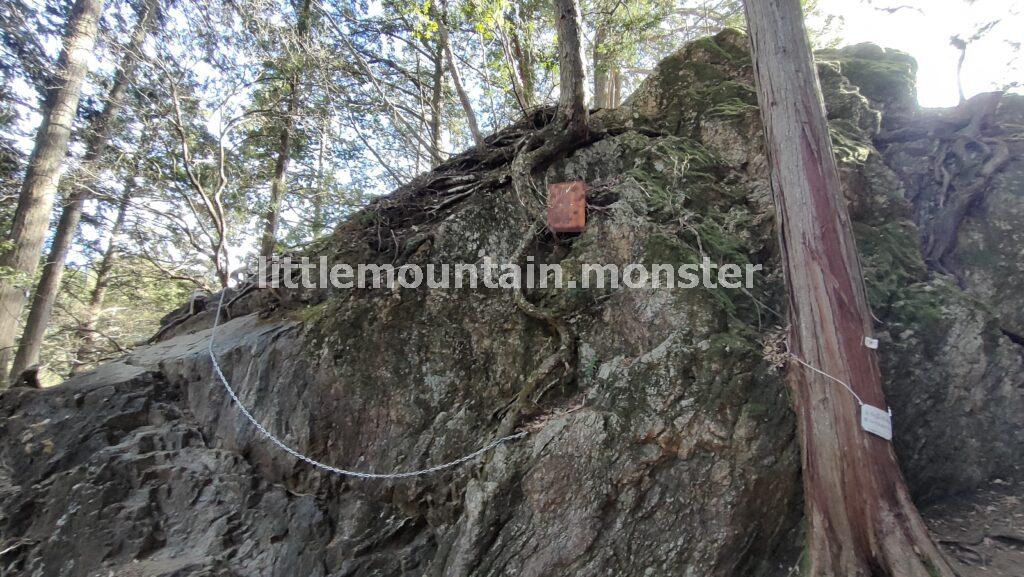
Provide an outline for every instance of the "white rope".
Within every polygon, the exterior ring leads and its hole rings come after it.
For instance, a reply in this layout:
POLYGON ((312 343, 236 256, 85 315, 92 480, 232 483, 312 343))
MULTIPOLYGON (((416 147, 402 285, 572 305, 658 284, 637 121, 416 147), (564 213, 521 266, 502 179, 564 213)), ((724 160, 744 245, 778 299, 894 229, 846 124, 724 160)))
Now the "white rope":
POLYGON ((365 479, 402 479, 431 474, 466 463, 504 443, 524 437, 529 433, 524 431, 496 439, 478 450, 452 461, 420 470, 391 473, 378 473, 346 470, 319 462, 291 447, 268 430, 258 422, 238 397, 226 378, 217 360, 214 350, 215 335, 218 327, 226 292, 226 289, 221 291, 215 318, 208 343, 208 350, 214 372, 230 397, 249 422, 269 441, 288 454, 314 467, 334 474, 365 479))
POLYGON ((816 373, 829 379, 841 385, 850 392, 860 406, 864 406, 865 404, 849 384, 809 364, 793 353, 787 351, 788 356, 795 360, 800 364, 816 373))

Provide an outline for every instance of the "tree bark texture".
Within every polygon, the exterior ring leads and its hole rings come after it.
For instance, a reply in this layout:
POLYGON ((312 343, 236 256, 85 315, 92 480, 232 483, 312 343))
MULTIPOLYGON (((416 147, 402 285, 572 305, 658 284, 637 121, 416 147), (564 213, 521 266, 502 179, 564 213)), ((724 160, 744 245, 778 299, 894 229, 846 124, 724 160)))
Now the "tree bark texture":
MULTIPOLYGON (((745 5, 758 94, 767 145, 782 257, 789 297, 790 352, 807 363, 849 384, 864 403, 886 409, 876 354, 863 343, 872 333, 872 324, 851 226, 833 155, 824 106, 798 0, 746 0, 745 5)), ((928 577, 953 575, 931 538, 908 493, 890 442, 861 430, 858 401, 841 386, 799 364, 791 362, 789 376, 801 443, 808 544, 809 576, 853 577, 874 575, 928 577)))
POLYGON ((580 7, 577 0, 555 0, 556 18, 556 29, 558 37, 560 88, 558 107, 558 117, 565 125, 567 135, 571 140, 585 139, 588 132, 588 111, 586 107, 586 74, 582 52, 580 7))

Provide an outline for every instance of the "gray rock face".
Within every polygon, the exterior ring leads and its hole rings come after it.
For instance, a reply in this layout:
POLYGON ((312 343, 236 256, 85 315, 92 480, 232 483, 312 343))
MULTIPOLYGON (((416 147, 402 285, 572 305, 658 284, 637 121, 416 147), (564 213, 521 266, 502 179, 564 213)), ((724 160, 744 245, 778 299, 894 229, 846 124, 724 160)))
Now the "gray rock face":
MULTIPOLYGON (((555 164, 544 177, 551 182, 584 177, 591 188, 590 227, 576 238, 542 237, 527 249, 537 262, 559 262, 576 279, 583 263, 691 263, 706 255, 718 262, 766 264, 753 289, 531 290, 528 299, 560 314, 576 337, 570 377, 543 384, 525 411, 531 434, 458 469, 407 481, 363 481, 333 477, 296 461, 259 437, 213 379, 207 354, 209 310, 168 332, 165 339, 52 389, 0 392, 0 539, 0 566, 17 575, 497 576, 502 575, 784 575, 796 559, 801 508, 798 449, 782 371, 763 355, 764 343, 778 336, 784 291, 776 262, 773 220, 744 38, 728 31, 672 55, 620 110, 603 113, 609 134, 555 164)), ((219 330, 215 354, 253 415, 290 445, 321 461, 357 470, 411 470, 452 460, 493 439, 507 405, 558 341, 547 326, 521 313, 508 289, 361 290, 292 294, 273 311, 264 293, 241 298, 219 330)), ((841 51, 821 68, 847 194, 857 226, 876 315, 897 432, 896 447, 916 495, 930 499, 969 488, 1022 458, 1021 350, 1003 334, 992 310, 924 267, 902 180, 871 141, 886 125, 886 107, 903 100, 865 99, 844 71, 841 51)), ((442 180, 505 173, 507 162, 466 153, 369 208, 309 251, 337 262, 473 263, 487 255, 501 263, 513 258, 530 221, 505 180, 431 213, 446 198, 442 180)), ((516 136, 512 129, 490 139, 496 149, 516 136)))
MULTIPOLYGON (((58 387, 46 390, 12 389, 3 393, 4 473, 3 521, 5 538, 15 535, 25 544, 3 555, 5 574, 16 575, 152 575, 324 575, 324 552, 333 537, 330 516, 316 496, 299 494, 262 477, 242 453, 218 443, 215 447, 192 410, 185 381, 170 382, 165 373, 141 359, 130 358, 58 387)), ((160 347, 161 353, 186 354, 184 350, 160 347)))

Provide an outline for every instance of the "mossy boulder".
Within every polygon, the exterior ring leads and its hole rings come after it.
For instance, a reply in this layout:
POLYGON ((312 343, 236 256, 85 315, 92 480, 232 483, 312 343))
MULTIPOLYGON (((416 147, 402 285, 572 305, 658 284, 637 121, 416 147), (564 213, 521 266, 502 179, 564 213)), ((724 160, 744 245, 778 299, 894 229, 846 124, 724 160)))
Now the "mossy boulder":
POLYGON ((838 67, 838 72, 852 84, 856 86, 861 94, 869 99, 875 109, 885 111, 883 124, 886 128, 905 123, 913 118, 918 111, 916 85, 917 63, 909 54, 893 49, 887 49, 868 42, 838 49, 821 50, 815 53, 816 59, 822 62, 834 62, 838 67))
MULTIPOLYGON (((755 263, 764 266, 751 289, 531 289, 527 299, 557 312, 575 336, 570 379, 547 379, 525 409, 530 435, 440 474, 397 482, 340 478, 300 462, 260 436, 211 376, 209 310, 180 325, 178 332, 51 390, 16 390, 1 396, 0 538, 20 544, 4 558, 25 574, 270 575, 544 576, 549 575, 789 575, 799 556, 802 507, 798 444, 782 368, 770 353, 787 321, 765 157, 745 37, 729 29, 672 54, 621 108, 599 114, 606 132, 538 174, 537 183, 581 179, 590 187, 589 225, 581 235, 542 235, 524 246, 536 263, 559 263, 576 280, 585 264, 755 263)), ((470 453, 493 438, 512 399, 557 341, 550 327, 522 313, 508 289, 420 289, 258 291, 233 300, 213 353, 255 418, 296 449, 322 462, 359 470, 416 470, 470 453)), ((967 489, 995 474, 1007 474, 1022 457, 1021 349, 1002 333, 994 308, 924 266, 904 176, 874 143, 879 134, 900 121, 912 91, 912 63, 894 52, 862 46, 830 53, 819 67, 843 184, 860 247, 896 426, 895 447, 914 493, 925 500, 967 489)), ((374 203, 306 252, 337 263, 474 263, 515 259, 532 218, 508 182, 508 148, 537 122, 532 119, 489 137, 490 151, 464 153, 374 203), (471 195, 457 194, 466 183, 491 183, 471 195)))

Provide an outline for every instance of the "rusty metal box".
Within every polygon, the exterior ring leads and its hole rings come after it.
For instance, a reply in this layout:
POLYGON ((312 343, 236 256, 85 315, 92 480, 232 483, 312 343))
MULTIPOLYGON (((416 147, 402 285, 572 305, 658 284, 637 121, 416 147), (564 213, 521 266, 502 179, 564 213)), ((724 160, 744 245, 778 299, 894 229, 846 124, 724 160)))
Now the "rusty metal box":
POLYGON ((587 189, 585 181, 574 181, 570 182, 552 184, 548 185, 547 224, 551 231, 557 233, 571 233, 582 232, 586 226, 586 199, 587 189))

